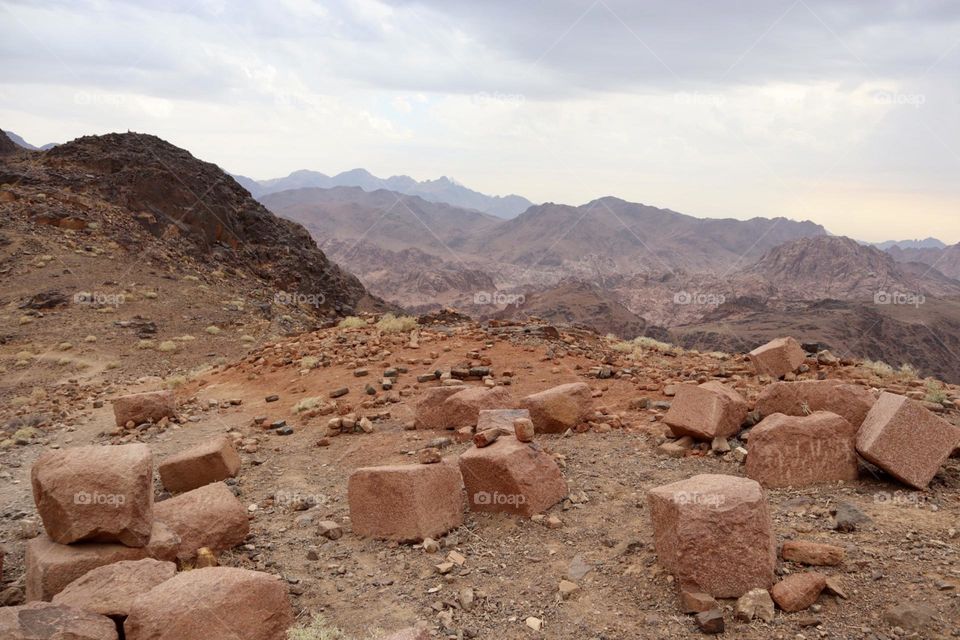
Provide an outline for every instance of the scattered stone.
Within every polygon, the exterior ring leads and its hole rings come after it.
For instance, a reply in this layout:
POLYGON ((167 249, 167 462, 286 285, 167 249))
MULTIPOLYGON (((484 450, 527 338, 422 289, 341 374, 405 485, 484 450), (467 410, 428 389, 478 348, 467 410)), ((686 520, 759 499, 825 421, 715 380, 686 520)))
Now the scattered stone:
POLYGON ((546 510, 564 498, 568 492, 566 483, 560 470, 553 458, 534 445, 521 442, 511 436, 503 436, 489 447, 469 449, 459 457, 459 465, 467 491, 468 505, 472 511, 505 512, 528 517, 546 510))
POLYGON ((183 572, 157 586, 134 600, 124 627, 126 640, 184 640, 196 638, 242 638, 246 640, 279 640, 286 637, 286 631, 295 621, 285 584, 277 577, 266 573, 230 567, 213 567, 183 572))
POLYGON ((824 591, 829 594, 834 595, 842 599, 847 599, 848 597, 842 585, 836 577, 827 577, 825 583, 825 587, 824 591))
POLYGON ((543 622, 541 619, 531 616, 526 618, 525 622, 526 626, 536 631, 540 631, 543 626, 543 622))
POLYGON ((718 437, 728 437, 738 433, 749 411, 748 405, 741 395, 731 388, 716 380, 699 385, 681 385, 678 389, 669 411, 664 415, 663 420, 677 436, 689 436, 695 439, 710 441, 718 437))
POLYGON ((562 600, 567 600, 579 590, 579 586, 574 582, 567 580, 561 580, 558 587, 559 594, 562 600))
POLYGON ((795 416, 805 416, 818 411, 827 411, 841 416, 858 429, 875 402, 875 398, 869 390, 859 385, 849 384, 835 378, 825 380, 806 380, 794 382, 776 382, 765 387, 758 398, 756 407, 762 418, 777 413, 795 416))
POLYGON ((770 593, 772 598, 779 608, 788 613, 800 611, 808 608, 815 602, 826 585, 826 577, 822 574, 814 572, 792 574, 786 577, 771 588, 770 593))
POLYGON ((723 613, 718 609, 712 609, 712 610, 696 614, 695 619, 698 628, 705 634, 719 634, 724 632, 725 628, 725 623, 723 613))
POLYGON ((680 589, 680 595, 681 609, 683 613, 699 613, 709 611, 718 608, 718 603, 712 596, 696 586, 682 586, 680 589))
POLYGON ((748 455, 745 470, 747 476, 758 481, 765 487, 798 487, 842 481, 852 481, 858 478, 858 460, 855 447, 856 428, 843 418, 833 413, 819 412, 804 417, 774 414, 766 418, 750 431, 748 455))
POLYGON ((348 498, 353 531, 356 535, 404 542, 419 541, 429 537, 435 538, 461 525, 463 521, 462 479, 457 465, 445 461, 439 464, 421 465, 396 465, 360 468, 352 473, 348 481, 348 498))
POLYGON ((804 363, 806 355, 800 344, 792 336, 773 340, 755 349, 748 354, 757 375, 768 375, 775 379, 779 379, 790 373, 794 373, 804 363))
POLYGON ((329 392, 329 397, 333 399, 342 397, 349 393, 349 387, 342 387, 337 389, 336 389, 329 392))
POLYGON ((845 550, 841 547, 828 544, 797 540, 784 542, 781 549, 781 556, 784 560, 812 566, 836 566, 843 562, 845 555, 845 550))
POLYGON ((576 382, 557 386, 538 393, 532 394, 520 400, 520 405, 528 410, 536 433, 562 433, 588 419, 593 411, 592 391, 586 383, 576 382))
POLYGON ((420 450, 418 453, 418 461, 422 464, 436 464, 442 462, 442 457, 440 451, 435 448, 429 447, 420 450))
POLYGON ((241 466, 241 461, 230 436, 223 435, 208 440, 196 446, 166 458, 159 463, 158 470, 163 486, 170 492, 183 492, 236 476, 241 466))
POLYGON ((532 421, 528 418, 517 418, 513 422, 514 434, 517 440, 521 442, 532 442, 535 434, 535 429, 532 421))
POLYGON ((149 543, 153 521, 153 471, 151 450, 144 444, 129 444, 117 446, 88 446, 42 452, 33 465, 31 475, 34 500, 48 535, 56 542, 66 544, 80 541, 117 542, 134 547, 142 547, 149 543))
POLYGON ((176 412, 175 396, 171 390, 159 391, 126 395, 116 398, 112 403, 117 427, 123 427, 129 422, 140 424, 148 422, 156 423, 165 418, 173 417, 176 412))
POLYGON ((914 632, 922 632, 932 623, 936 616, 936 610, 927 605, 909 602, 902 602, 884 611, 883 620, 892 627, 898 627, 904 630, 914 632))
POLYGON ((268 395, 265 399, 266 404, 267 403, 271 403, 275 402, 279 400, 279 395, 275 394, 271 394, 273 395, 268 395))
POLYGON ((775 605, 767 589, 757 588, 749 591, 738 599, 735 606, 735 616, 738 620, 749 622, 756 618, 768 623, 772 622, 775 617, 775 605))
POLYGON ((684 436, 678 439, 667 441, 658 446, 658 451, 670 457, 680 458, 685 457, 692 448, 694 444, 694 440, 689 436, 684 436))
POLYGON ((343 534, 341 526, 336 522, 328 520, 318 522, 318 533, 323 536, 331 540, 337 540, 341 538, 343 534))
POLYGON ((864 421, 858 433, 856 444, 857 451, 867 460, 908 485, 918 489, 925 489, 955 448, 960 447, 960 429, 930 412, 917 402, 900 395, 884 392, 880 396, 864 421))
POLYGON ((848 502, 838 502, 831 510, 833 517, 833 528, 842 532, 852 532, 857 530, 860 525, 872 524, 872 519, 856 506, 848 502))
POLYGON ((426 553, 430 553, 430 554, 439 552, 440 548, 440 544, 432 538, 428 537, 423 540, 422 545, 426 553))
POLYGON ((763 489, 756 481, 735 476, 705 474, 651 489, 648 498, 653 526, 655 547, 660 564, 677 577, 681 584, 695 583, 716 598, 738 597, 754 588, 768 588, 773 584, 776 553, 771 517, 763 489), (728 562, 728 558, 737 558, 735 563, 728 562))
POLYGON ((176 563, 145 558, 137 561, 122 561, 96 568, 70 583, 60 592, 53 597, 53 603, 116 618, 123 618, 128 615, 134 599, 159 584, 173 577, 176 572, 176 563))
POLYGON ((184 493, 155 504, 155 518, 170 527, 181 539, 177 555, 181 561, 194 560, 199 549, 204 547, 218 552, 232 548, 242 543, 249 532, 249 521, 246 510, 225 483, 217 482, 184 493))
POLYGON ((499 429, 493 428, 495 429, 490 429, 476 433, 473 437, 473 442, 476 447, 481 448, 486 447, 494 443, 499 437, 501 433, 499 429))
POLYGON ((116 624, 110 618, 94 613, 60 605, 42 602, 32 602, 25 605, 0 608, 0 637, 4 640, 118 640, 116 624))

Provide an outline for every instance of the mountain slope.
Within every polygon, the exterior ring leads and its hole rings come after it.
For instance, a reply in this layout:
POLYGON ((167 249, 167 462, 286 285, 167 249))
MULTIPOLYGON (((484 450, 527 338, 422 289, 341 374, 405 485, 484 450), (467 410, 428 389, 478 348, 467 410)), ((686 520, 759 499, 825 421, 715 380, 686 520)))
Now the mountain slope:
POLYGON ((38 147, 27 142, 20 136, 10 131, 6 131, 6 135, 18 146, 25 149, 33 151, 45 151, 58 145, 55 143, 48 143, 38 147))
POLYGON ((934 247, 926 247, 920 248, 912 247, 904 248, 897 246, 887 249, 887 253, 896 261, 906 263, 910 262, 923 264, 938 271, 951 278, 960 280, 960 243, 954 245, 946 246, 940 248, 934 247))
POLYGON ((259 181, 242 176, 234 177, 257 198, 281 191, 310 188, 357 187, 369 192, 384 189, 412 196, 418 196, 430 202, 443 203, 460 208, 471 209, 507 219, 520 214, 534 203, 518 195, 491 196, 472 190, 446 177, 421 182, 404 175, 379 178, 361 167, 332 176, 309 170, 298 170, 285 177, 259 181))
POLYGON ((618 272, 660 272, 678 269, 723 269, 732 271, 780 243, 798 238, 826 234, 822 227, 810 222, 797 222, 781 218, 773 219, 756 218, 745 221, 730 219, 701 219, 667 210, 607 197, 578 207, 549 203, 533 207, 515 219, 499 225, 483 236, 474 239, 468 246, 472 250, 505 262, 529 266, 559 266, 578 260, 585 255, 596 255, 609 258, 618 272))
POLYGON ((9 132, 0 131, 0 155, 8 154, 17 151, 17 146, 11 138, 9 132))

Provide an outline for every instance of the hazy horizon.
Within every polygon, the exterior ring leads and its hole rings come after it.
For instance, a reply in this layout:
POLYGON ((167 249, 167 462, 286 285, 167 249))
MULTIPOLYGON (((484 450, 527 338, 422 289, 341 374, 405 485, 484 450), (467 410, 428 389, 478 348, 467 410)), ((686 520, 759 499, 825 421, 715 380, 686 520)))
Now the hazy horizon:
POLYGON ((421 181, 446 176, 483 193, 578 205, 606 195, 711 218, 786 217, 817 222, 833 233, 872 242, 936 237, 950 244, 959 242, 960 87, 953 81, 960 69, 960 6, 944 2, 915 3, 808 0, 745 3, 734 10, 703 1, 651 6, 628 2, 472 3, 458 0, 246 3, 238 7, 214 0, 176 2, 157 9, 149 2, 2 2, 0 12, 9 28, 0 46, 7 72, 0 82, 0 125, 36 145, 126 129, 157 135, 229 171, 259 179, 281 177, 301 168, 334 174, 361 166, 377 176, 408 175, 421 181))

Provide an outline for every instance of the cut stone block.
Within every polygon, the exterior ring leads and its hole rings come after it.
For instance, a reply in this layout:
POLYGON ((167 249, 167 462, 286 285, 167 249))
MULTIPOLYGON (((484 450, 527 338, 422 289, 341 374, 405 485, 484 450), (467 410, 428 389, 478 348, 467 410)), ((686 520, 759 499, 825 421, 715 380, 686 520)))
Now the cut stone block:
POLYGON ((679 385, 670 408, 662 419, 677 436, 689 436, 699 440, 711 441, 718 437, 729 437, 738 433, 749 412, 748 404, 737 391, 717 381, 713 381, 698 385, 679 385))
POLYGON ((149 422, 157 422, 166 417, 174 417, 176 410, 175 396, 171 390, 124 395, 112 401, 117 426, 122 427, 131 422, 138 424, 149 422))
POLYGON ((93 569, 68 585, 59 593, 53 597, 53 603, 95 613, 113 618, 124 618, 129 614, 134 598, 176 575, 176 563, 145 558, 137 561, 121 561, 93 569))
POLYGON ((568 492, 567 484, 556 462, 536 444, 521 442, 512 436, 503 435, 488 447, 470 449, 459 457, 460 469, 467 492, 468 505, 472 511, 501 512, 530 516, 546 510, 564 498, 568 492))
POLYGON ((514 434, 514 420, 519 418, 526 419, 530 419, 529 411, 525 409, 490 409, 488 410, 480 410, 476 430, 478 432, 490 429, 497 429, 503 434, 514 434))
POLYGON ((182 452, 170 456, 161 461, 157 467, 164 487, 171 492, 184 492, 236 476, 241 466, 241 461, 230 436, 223 435, 210 439, 182 452))
POLYGON ((773 340, 751 351, 749 356, 757 375, 767 375, 777 379, 781 378, 787 374, 795 372, 805 362, 806 354, 798 341, 791 337, 785 337, 773 340))
POLYGON ((43 533, 27 542, 25 556, 25 588, 27 601, 44 600, 49 601, 69 584, 95 568, 126 560, 139 560, 147 557, 164 561, 175 561, 181 538, 164 524, 155 521, 150 542, 146 547, 135 548, 113 543, 80 543, 69 545, 58 544, 43 533))
POLYGON ((34 500, 47 533, 54 541, 64 544, 83 541, 100 542, 118 542, 133 547, 144 547, 150 539, 153 517, 152 455, 149 448, 141 443, 115 446, 88 446, 46 451, 39 456, 30 471, 34 500))
POLYGON ((415 429, 454 429, 454 425, 448 423, 444 405, 447 398, 466 389, 466 385, 446 386, 428 388, 416 406, 414 423, 415 429))
POLYGON ((796 416, 804 416, 817 411, 827 411, 841 416, 858 429, 875 402, 875 398, 869 389, 859 385, 843 383, 839 380, 806 380, 794 382, 776 382, 765 387, 758 398, 756 407, 762 417, 778 413, 796 416))
POLYGON ((436 464, 396 465, 360 468, 353 472, 348 481, 348 497, 353 533, 362 536, 406 542, 414 542, 429 538, 437 538, 463 523, 463 482, 457 465, 449 460, 436 464))
POLYGON ((696 584, 715 598, 737 598, 754 588, 769 588, 774 582, 776 551, 771 518, 765 493, 758 482, 735 476, 704 474, 652 489, 647 493, 653 526, 655 546, 659 562, 677 578, 680 584, 696 584))
POLYGON ((908 485, 918 489, 925 489, 953 450, 960 445, 960 429, 932 413, 918 402, 899 395, 883 392, 861 425, 857 436, 856 445, 857 451, 866 459, 908 485))
POLYGON ((447 398, 442 405, 448 427, 456 428, 467 427, 476 427, 479 420, 479 414, 481 410, 499 409, 507 408, 514 404, 511 394, 505 387, 500 386, 491 388, 470 386, 447 398))
POLYGON ((294 614, 289 599, 287 585, 277 576, 261 572, 229 567, 208 567, 182 572, 134 599, 129 616, 124 623, 126 640, 201 640, 205 639, 282 640, 286 638, 286 630, 294 623, 294 614))
POLYGON ((587 420, 592 415, 593 409, 592 391, 586 383, 576 382, 561 385, 527 396, 520 401, 521 406, 529 411, 536 433, 562 433, 587 420))
POLYGON ((22 606, 0 607, 0 637, 4 640, 117 640, 118 636, 116 625, 111 619, 101 615, 64 606, 38 602, 34 602, 22 606))
POLYGON ((249 520, 247 511, 224 483, 216 482, 157 503, 155 507, 155 518, 170 527, 181 539, 177 555, 180 560, 192 560, 200 549, 205 547, 215 552, 226 550, 241 544, 249 532, 249 520))
POLYGON ((841 416, 826 412, 818 412, 805 417, 774 414, 764 419, 750 431, 748 454, 745 467, 746 475, 767 487, 798 487, 842 481, 852 481, 858 479, 858 461, 855 446, 857 429, 841 416))

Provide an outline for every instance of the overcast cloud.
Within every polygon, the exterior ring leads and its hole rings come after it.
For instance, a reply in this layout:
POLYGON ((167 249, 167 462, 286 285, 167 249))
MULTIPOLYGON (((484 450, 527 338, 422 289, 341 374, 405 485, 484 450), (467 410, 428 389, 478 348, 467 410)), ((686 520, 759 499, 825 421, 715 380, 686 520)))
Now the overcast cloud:
POLYGON ((960 3, 951 1, 775 0, 722 1, 532 0, 331 1, 15 2, 0 0, 0 125, 36 144, 67 140, 84 134, 131 130, 154 133, 230 171, 258 178, 276 177, 304 167, 330 173, 362 166, 379 175, 408 174, 422 180, 446 174, 488 194, 518 193, 534 200, 580 204, 605 194, 707 217, 787 216, 817 221, 833 232, 870 240, 935 236, 952 243, 960 240, 960 3))

